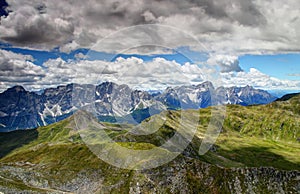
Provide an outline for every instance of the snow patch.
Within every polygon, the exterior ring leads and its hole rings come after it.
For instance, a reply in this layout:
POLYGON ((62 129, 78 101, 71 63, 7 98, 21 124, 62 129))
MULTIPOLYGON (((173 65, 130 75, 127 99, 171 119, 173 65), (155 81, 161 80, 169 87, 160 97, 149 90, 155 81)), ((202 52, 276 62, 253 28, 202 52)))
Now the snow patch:
POLYGON ((193 102, 197 102, 198 98, 197 100, 197 93, 193 92, 194 93, 187 93, 188 98, 193 102))
POLYGON ((238 93, 239 98, 241 96, 243 92, 241 91, 239 92, 238 93))
POLYGON ((44 119, 44 115, 41 113, 39 113, 39 114, 44 126, 48 125, 47 124, 44 119))
POLYGON ((7 114, 7 113, 0 111, 0 117, 10 116, 7 114))
POLYGON ((61 106, 57 104, 53 105, 52 108, 49 108, 48 103, 45 103, 47 104, 43 104, 45 105, 45 109, 44 109, 42 114, 44 118, 48 116, 55 117, 63 115, 63 113, 61 109, 61 106))

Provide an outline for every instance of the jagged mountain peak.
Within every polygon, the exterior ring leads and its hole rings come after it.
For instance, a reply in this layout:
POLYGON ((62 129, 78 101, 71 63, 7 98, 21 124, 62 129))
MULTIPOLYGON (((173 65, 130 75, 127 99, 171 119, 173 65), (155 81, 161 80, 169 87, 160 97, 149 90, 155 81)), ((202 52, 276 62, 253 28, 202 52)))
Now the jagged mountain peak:
POLYGON ((26 92, 25 88, 23 86, 17 85, 15 86, 14 86, 10 88, 9 88, 5 91, 10 92, 26 92))
POLYGON ((128 85, 124 84, 119 85, 112 82, 104 82, 98 85, 84 84, 74 84, 62 85, 55 88, 45 88, 42 94, 27 91, 19 85, 6 91, 14 91, 9 93, 5 92, 0 94, 0 110, 1 114, 0 119, 0 131, 32 128, 56 122, 69 116, 75 111, 84 106, 90 106, 100 118, 125 117, 132 114, 139 118, 137 123, 150 116, 149 112, 149 108, 155 110, 153 112, 157 113, 165 109, 194 109, 203 108, 217 104, 238 104, 242 105, 261 104, 271 103, 275 98, 265 91, 255 89, 251 86, 226 88, 222 87, 215 89, 212 83, 208 81, 197 85, 187 86, 168 87, 160 93, 152 96, 150 92, 132 89, 128 85), (153 107, 160 107, 158 109, 153 107))
POLYGON ((209 81, 206 81, 202 83, 197 85, 196 87, 199 88, 204 88, 202 87, 209 89, 214 89, 213 83, 209 81))

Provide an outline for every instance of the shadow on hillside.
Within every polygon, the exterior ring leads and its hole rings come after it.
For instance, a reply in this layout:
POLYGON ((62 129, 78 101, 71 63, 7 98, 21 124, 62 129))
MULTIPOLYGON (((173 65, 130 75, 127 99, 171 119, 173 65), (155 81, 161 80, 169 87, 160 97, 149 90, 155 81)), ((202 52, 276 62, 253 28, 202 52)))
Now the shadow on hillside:
POLYGON ((272 167, 285 170, 300 170, 300 164, 298 163, 294 163, 285 159, 284 157, 273 152, 267 147, 253 146, 249 147, 242 147, 237 149, 229 150, 231 151, 225 150, 218 150, 217 153, 222 156, 236 162, 243 163, 245 166, 250 167, 272 167))
POLYGON ((14 150, 24 145, 28 144, 34 140, 37 139, 38 135, 38 131, 35 129, 31 129, 33 130, 22 130, 14 131, 10 132, 0 133, 0 159, 4 157, 14 150))
POLYGON ((212 164, 228 168, 235 167, 240 167, 244 166, 249 167, 273 167, 277 169, 286 170, 300 170, 300 164, 295 161, 290 161, 285 158, 284 155, 280 155, 271 150, 270 147, 255 145, 245 147, 245 146, 236 147, 230 150, 226 149, 222 149, 219 145, 213 145, 210 150, 205 154, 200 156, 198 153, 202 141, 199 137, 194 136, 193 140, 185 150, 182 154, 185 156, 191 157, 212 164))

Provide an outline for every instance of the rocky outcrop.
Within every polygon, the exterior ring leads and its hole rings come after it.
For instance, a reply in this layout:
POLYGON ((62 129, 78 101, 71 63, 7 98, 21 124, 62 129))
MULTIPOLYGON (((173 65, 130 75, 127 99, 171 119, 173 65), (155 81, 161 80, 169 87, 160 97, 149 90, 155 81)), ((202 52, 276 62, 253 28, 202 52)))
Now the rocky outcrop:
POLYGON ((57 122, 70 116, 77 110, 83 107, 90 109, 100 118, 106 118, 102 121, 115 121, 118 117, 120 121, 124 120, 129 123, 140 122, 152 115, 167 109, 197 109, 219 104, 238 104, 242 105, 263 104, 272 102, 275 98, 267 92, 262 90, 258 90, 248 86, 244 87, 236 87, 226 88, 222 87, 215 89, 211 82, 207 82, 194 86, 183 86, 172 88, 168 88, 161 93, 152 94, 146 91, 134 90, 125 85, 119 85, 109 82, 105 82, 97 86, 89 85, 72 84, 45 89, 41 94, 26 91, 22 86, 16 86, 11 88, 0 94, 0 132, 21 129, 28 129, 46 125, 57 122), (128 117, 133 117, 133 120, 128 120, 128 117))
POLYGON ((59 172, 44 173, 43 168, 47 168, 47 166, 25 164, 22 166, 10 165, 0 167, 1 175, 6 175, 6 178, 0 177, 1 182, 0 187, 2 192, 7 193, 25 193, 17 187, 9 187, 15 184, 22 185, 26 189, 26 193, 69 193, 110 193, 114 192, 129 193, 212 193, 250 193, 300 193, 300 172, 296 171, 285 171, 267 167, 255 168, 222 168, 193 159, 180 156, 175 160, 163 166, 153 169, 138 171, 121 170, 107 165, 100 166, 96 169, 91 170, 88 166, 85 171, 80 172, 74 177, 67 179, 63 175, 59 178, 53 179, 59 172), (109 173, 104 172, 109 171, 109 173))

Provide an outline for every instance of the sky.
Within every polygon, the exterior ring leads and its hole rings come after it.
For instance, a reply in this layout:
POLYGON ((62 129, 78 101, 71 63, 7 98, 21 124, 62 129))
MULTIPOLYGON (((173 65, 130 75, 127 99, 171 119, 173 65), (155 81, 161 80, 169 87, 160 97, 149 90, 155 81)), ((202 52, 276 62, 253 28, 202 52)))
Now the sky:
POLYGON ((288 0, 283 3, 275 0, 254 0, 250 1, 238 0, 126 0, 88 0, 84 2, 77 0, 25 0, 21 2, 17 0, 0 0, 0 92, 15 85, 22 85, 29 90, 39 90, 69 83, 83 83, 96 84, 106 81, 111 81, 121 84, 127 84, 134 88, 150 90, 189 84, 198 84, 205 81, 212 81, 215 85, 232 86, 249 86, 270 91, 300 91, 300 20, 299 16, 300 0, 288 0))

